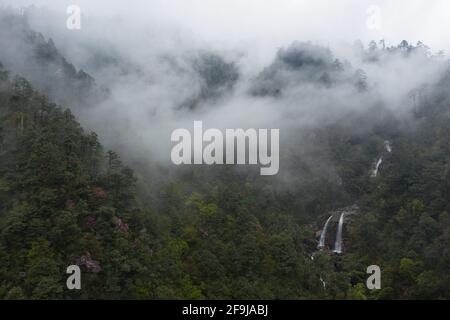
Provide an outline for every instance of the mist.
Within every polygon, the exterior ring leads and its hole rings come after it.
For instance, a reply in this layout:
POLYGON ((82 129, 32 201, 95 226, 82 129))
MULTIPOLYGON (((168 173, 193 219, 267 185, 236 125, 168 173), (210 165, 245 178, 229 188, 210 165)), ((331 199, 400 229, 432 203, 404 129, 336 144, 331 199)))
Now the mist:
MULTIPOLYGON (((53 40, 57 50, 75 66, 93 77, 97 86, 107 90, 109 95, 93 102, 68 105, 87 129, 98 132, 103 144, 120 152, 126 160, 170 165, 170 133, 177 128, 191 129, 194 120, 202 120, 207 128, 280 128, 281 144, 281 175, 289 176, 288 164, 294 153, 313 166, 319 165, 308 156, 315 148, 307 136, 313 129, 351 119, 365 112, 389 114, 400 119, 409 117, 414 105, 410 95, 412 90, 438 81, 447 62, 439 51, 449 49, 449 38, 444 35, 450 24, 444 14, 450 7, 446 1, 434 1, 430 4, 423 1, 344 1, 331 4, 327 1, 198 1, 135 1, 125 4, 121 1, 36 1, 1 1, 1 5, 17 7, 35 5, 25 11, 30 28, 53 40), (396 47, 404 39, 414 46, 419 40, 429 46, 406 55, 399 50, 390 54, 368 50, 371 39, 379 46, 396 47), (82 11, 82 30, 67 30, 66 25, 66 7, 71 4, 78 4, 82 11), (375 30, 367 27, 368 7, 379 6, 381 15, 380 26, 375 30), (310 62, 298 62, 300 58, 310 62)), ((34 71, 20 69, 22 56, 11 50, 0 61, 27 77, 34 71)), ((354 131, 370 131, 379 119, 374 117, 373 123, 354 123, 354 131)), ((325 162, 324 166, 331 170, 331 165, 325 162)))
MULTIPOLYGON (((449 0, 395 0, 130 0, 0 0, 0 299, 64 299, 247 300, 321 300, 448 299, 450 295, 449 215, 450 201, 450 73, 449 0)), ((180 307, 169 309, 180 316, 180 307)))

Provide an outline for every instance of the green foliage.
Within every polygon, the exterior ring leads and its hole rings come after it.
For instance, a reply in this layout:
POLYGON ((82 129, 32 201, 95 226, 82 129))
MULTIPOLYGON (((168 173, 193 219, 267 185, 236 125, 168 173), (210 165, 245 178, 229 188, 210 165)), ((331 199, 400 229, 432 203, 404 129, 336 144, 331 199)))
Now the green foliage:
MULTIPOLYGON (((286 187, 283 183, 271 182, 250 171, 239 171, 229 167, 215 168, 201 166, 183 171, 164 182, 138 181, 130 168, 124 166, 117 153, 105 152, 94 133, 85 133, 69 110, 63 110, 35 91, 24 78, 10 79, 0 65, 0 299, 355 299, 450 298, 450 222, 448 210, 450 206, 450 125, 447 99, 442 90, 449 85, 443 80, 436 89, 441 99, 416 110, 416 130, 400 130, 392 114, 383 108, 345 115, 341 121, 317 127, 311 136, 319 150, 313 155, 334 168, 311 173, 307 166, 293 157, 292 174, 305 180, 286 187), (361 207, 361 213, 348 218, 344 231, 345 255, 337 256, 325 251, 316 252, 316 234, 329 210, 356 203, 361 207), (70 291, 65 287, 66 267, 77 263, 82 269, 82 291, 70 291), (378 264, 382 271, 382 290, 370 291, 365 286, 367 265, 378 264), (382 151, 385 155, 381 175, 370 179, 370 166, 382 151), (366 124, 371 130, 354 131, 352 126, 355 121, 366 124), (386 154, 383 141, 393 139, 394 152, 386 154), (135 186, 146 185, 152 194, 135 186)), ((311 59, 311 45, 302 45, 280 53, 274 68, 282 67, 294 72, 311 65, 316 68, 330 70, 334 80, 345 71, 325 50, 319 60, 311 59)), ((211 91, 221 90, 235 81, 234 67, 214 57, 204 57, 198 68, 211 91), (227 76, 224 83, 220 82, 224 72, 227 76)), ((361 90, 365 89, 365 74, 360 70, 351 81, 361 90)))

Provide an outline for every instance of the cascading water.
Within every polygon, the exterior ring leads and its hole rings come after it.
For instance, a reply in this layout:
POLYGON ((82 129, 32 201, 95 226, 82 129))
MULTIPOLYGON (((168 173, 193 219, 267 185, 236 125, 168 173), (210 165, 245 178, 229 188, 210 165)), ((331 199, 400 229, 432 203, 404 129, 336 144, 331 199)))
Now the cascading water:
POLYGON ((340 217, 338 226, 335 244, 335 249, 332 251, 335 253, 341 254, 342 252, 342 232, 344 220, 345 212, 343 212, 340 217))
POLYGON ((372 177, 377 177, 379 169, 380 166, 383 160, 383 159, 384 158, 380 157, 375 166, 375 167, 372 172, 372 177))
POLYGON ((391 153, 392 151, 392 147, 390 141, 386 140, 387 141, 384 141, 385 148, 387 152, 391 153))
POLYGON ((327 229, 330 221, 333 216, 330 216, 327 220, 321 233, 319 242, 318 247, 319 249, 325 247, 325 242, 327 229))
MULTIPOLYGON (((376 163, 375 164, 373 169, 372 170, 371 177, 377 177, 379 172, 380 165, 381 165, 383 161, 383 157, 381 155, 380 157, 376 163)), ((385 150, 389 153, 393 152, 392 151, 392 148, 391 143, 389 140, 385 140, 384 142, 385 150)))
POLYGON ((321 275, 319 279, 322 284, 324 290, 326 290, 326 283, 323 279, 321 275))

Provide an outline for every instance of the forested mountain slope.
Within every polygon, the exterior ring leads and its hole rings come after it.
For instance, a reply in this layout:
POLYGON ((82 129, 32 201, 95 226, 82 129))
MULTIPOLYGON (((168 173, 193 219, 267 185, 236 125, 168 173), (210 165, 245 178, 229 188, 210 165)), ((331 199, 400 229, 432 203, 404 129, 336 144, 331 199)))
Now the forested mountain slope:
POLYGON ((98 113, 88 111, 85 116, 100 117, 119 134, 113 137, 129 148, 123 153, 130 159, 144 149, 157 150, 158 140, 146 131, 149 142, 125 131, 145 129, 171 118, 157 118, 158 113, 175 117, 211 116, 217 110, 220 118, 243 109, 242 118, 258 118, 259 114, 245 113, 247 107, 265 110, 282 131, 280 174, 273 178, 261 177, 253 167, 221 166, 150 166, 151 158, 134 158, 133 171, 121 162, 117 153, 104 150, 96 134, 85 132, 73 114, 79 106, 96 108, 95 101, 109 96, 86 72, 77 70, 57 49, 53 41, 30 29, 24 18, 0 14, 0 68, 0 299, 77 299, 81 298, 194 299, 361 299, 450 298, 450 220, 449 216, 450 196, 450 66, 440 57, 431 56, 424 44, 410 45, 405 41, 396 46, 379 48, 374 42, 358 51, 367 72, 335 57, 330 49, 304 42, 297 42, 279 50, 270 64, 251 77, 242 74, 239 64, 212 53, 199 50, 187 58, 174 55, 160 60, 173 67, 165 76, 173 78, 163 85, 158 73, 127 77, 137 71, 130 67, 117 87, 129 81, 118 101, 106 100, 98 113), (394 84, 396 72, 414 76, 421 72, 421 68, 440 71, 438 79, 423 77, 426 83, 398 98, 397 93, 383 96, 387 84, 374 81, 368 74, 394 84), (359 212, 346 218, 343 231, 343 255, 331 252, 336 232, 336 218, 332 222, 323 250, 317 249, 320 232, 329 216, 351 206, 359 212), (379 265, 382 271, 382 290, 369 291, 365 286, 367 265, 379 265), (142 105, 143 112, 126 119, 134 103, 161 98, 157 95, 145 96, 146 91, 164 92, 164 108, 142 105), (81 265, 82 291, 66 289, 66 267, 73 264, 81 265), (178 91, 177 79, 192 80, 185 92, 178 91), (239 108, 222 111, 227 102, 239 108), (136 118, 143 120, 144 126, 136 125, 136 118), (60 104, 74 108, 67 111, 60 104))
MULTIPOLYGON (((173 198, 166 202, 168 212, 157 215, 139 209, 134 198, 132 171, 122 166, 114 152, 104 153, 94 134, 85 134, 70 112, 59 108, 38 92, 23 78, 9 80, 6 71, 2 69, 1 93, 1 197, 0 234, 1 238, 0 297, 9 299, 26 298, 230 298, 270 297, 289 298, 321 295, 322 291, 314 268, 306 255, 295 224, 288 215, 274 213, 262 222, 250 212, 255 208, 248 198, 253 192, 228 190, 231 186, 222 186, 225 190, 217 189, 215 194, 202 195, 194 192, 176 199, 173 192, 165 193, 173 198), (68 291, 65 287, 65 268, 71 264, 80 264, 83 271, 83 289, 80 293, 68 291), (223 197, 227 191, 236 198, 231 207, 223 197), (292 284, 286 286, 279 283, 281 277, 292 284)), ((306 241, 313 235, 310 231, 304 235, 306 241)))
POLYGON ((77 70, 57 49, 52 39, 46 39, 41 33, 34 30, 30 27, 26 16, 18 15, 3 9, 0 12, 0 46, 2 49, 0 52, 0 61, 4 64, 6 68, 26 78, 30 81, 40 90, 59 103, 76 107, 86 107, 86 104, 98 102, 105 98, 108 93, 107 89, 101 87, 96 84, 94 78, 83 70, 77 70))

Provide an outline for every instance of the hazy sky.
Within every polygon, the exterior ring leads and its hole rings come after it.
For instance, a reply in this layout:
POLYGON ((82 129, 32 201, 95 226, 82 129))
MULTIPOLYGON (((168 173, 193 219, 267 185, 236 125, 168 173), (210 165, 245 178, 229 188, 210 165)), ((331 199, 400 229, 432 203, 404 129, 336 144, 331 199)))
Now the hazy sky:
POLYGON ((57 11, 64 12, 69 4, 78 4, 86 16, 120 16, 125 22, 144 23, 152 23, 158 25, 167 25, 179 28, 193 35, 199 39, 228 47, 232 45, 252 44, 256 46, 280 47, 295 40, 310 40, 325 44, 333 44, 342 40, 350 42, 359 39, 366 43, 370 40, 384 38, 390 45, 405 39, 414 43, 421 40, 436 50, 450 51, 450 37, 448 36, 450 28, 450 1, 444 0, 300 0, 126 0, 0 0, 0 3, 18 6, 34 3, 39 6, 46 6, 57 11), (368 29, 367 22, 369 15, 367 11, 370 6, 380 7, 380 29, 368 29))

